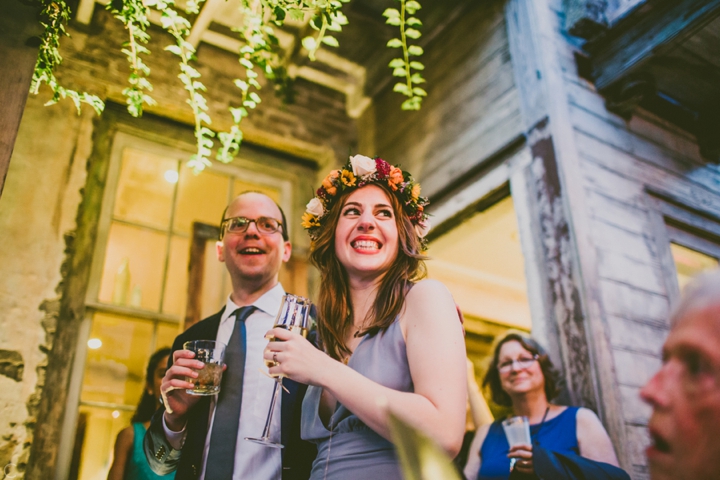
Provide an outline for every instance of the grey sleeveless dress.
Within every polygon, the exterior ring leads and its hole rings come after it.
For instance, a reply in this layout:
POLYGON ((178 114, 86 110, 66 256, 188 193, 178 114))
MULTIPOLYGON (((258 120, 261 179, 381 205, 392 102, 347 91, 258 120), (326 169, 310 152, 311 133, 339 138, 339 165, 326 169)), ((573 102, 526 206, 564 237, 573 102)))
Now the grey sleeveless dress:
MULTIPOLYGON (((312 466, 310 480, 385 480, 402 479, 399 463, 392 444, 372 430, 339 402, 331 419, 332 433, 325 427, 319 416, 318 410, 322 388, 310 386, 306 393, 302 407, 301 437, 318 445, 318 454, 312 466)), ((372 336, 367 334, 358 345, 350 359, 348 366, 368 378, 386 387, 405 392, 414 391, 407 358, 405 342, 397 319, 384 331, 372 336)))

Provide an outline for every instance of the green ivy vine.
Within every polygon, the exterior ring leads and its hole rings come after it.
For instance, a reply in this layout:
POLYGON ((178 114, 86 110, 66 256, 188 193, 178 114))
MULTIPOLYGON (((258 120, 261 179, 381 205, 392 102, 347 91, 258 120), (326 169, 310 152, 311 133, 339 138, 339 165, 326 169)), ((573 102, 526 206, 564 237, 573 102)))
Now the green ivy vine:
MULTIPOLYGON (((325 47, 339 47, 339 41, 332 33, 340 32, 348 20, 341 8, 351 0, 240 0, 243 23, 233 28, 242 42, 238 60, 245 69, 245 78, 233 80, 240 93, 240 103, 229 107, 232 124, 228 132, 215 132, 209 127, 212 123, 204 94, 206 87, 200 80, 201 74, 192 64, 196 62, 195 49, 187 40, 192 26, 188 19, 175 9, 174 0, 111 0, 107 8, 126 28, 129 37, 121 46, 121 52, 126 56, 129 66, 128 87, 123 90, 129 114, 140 117, 146 106, 154 106, 157 102, 148 94, 154 90, 149 79, 151 71, 144 58, 149 55, 149 13, 151 8, 160 11, 162 27, 175 41, 164 49, 177 56, 180 70, 178 77, 188 94, 187 103, 193 112, 196 150, 187 164, 197 173, 210 165, 215 135, 220 142, 214 159, 227 163, 232 161, 238 152, 243 138, 241 123, 261 103, 259 78, 261 74, 272 83, 276 93, 286 101, 292 101, 292 80, 287 73, 273 26, 282 26, 286 19, 301 21, 310 17, 310 26, 316 33, 302 38, 302 44, 310 60, 314 60, 319 49, 325 47)), ((427 92, 418 85, 426 82, 421 73, 425 66, 417 59, 424 53, 420 46, 409 42, 420 39, 422 23, 414 14, 422 7, 417 0, 396 0, 400 8, 387 8, 383 14, 387 24, 399 27, 399 37, 389 40, 387 47, 400 50, 403 55, 390 61, 391 74, 404 80, 394 85, 393 90, 406 97, 401 106, 402 110, 419 110, 427 92)), ((66 89, 60 85, 54 74, 62 59, 58 50, 61 37, 68 35, 65 28, 72 12, 64 0, 40 0, 42 4, 41 22, 44 27, 30 93, 37 94, 42 83, 48 85, 53 93, 50 105, 64 98, 71 99, 80 113, 81 104, 89 104, 99 115, 105 106, 97 96, 66 89)), ((197 15, 204 0, 188 0, 185 14, 197 15)))

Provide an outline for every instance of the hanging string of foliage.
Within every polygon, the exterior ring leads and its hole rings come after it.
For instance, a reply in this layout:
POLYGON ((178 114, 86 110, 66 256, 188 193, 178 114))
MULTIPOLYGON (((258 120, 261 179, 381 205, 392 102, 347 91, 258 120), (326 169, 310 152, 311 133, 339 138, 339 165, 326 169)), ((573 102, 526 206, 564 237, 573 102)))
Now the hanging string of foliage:
MULTIPOLYGON (((239 62, 245 69, 245 79, 234 79, 234 84, 240 91, 240 104, 229 107, 232 124, 228 132, 217 132, 219 145, 214 159, 226 163, 232 162, 238 152, 243 138, 241 123, 261 102, 259 75, 261 74, 273 84, 276 93, 286 100, 292 98, 292 82, 287 73, 273 26, 282 26, 286 19, 302 21, 309 17, 311 27, 316 33, 301 39, 310 60, 314 61, 318 50, 323 47, 339 47, 338 39, 331 33, 339 32, 349 23, 341 8, 351 0, 240 0, 243 23, 234 28, 243 45, 239 52, 239 62)), ((188 94, 187 103, 193 111, 196 149, 187 165, 197 173, 210 166, 216 133, 209 127, 212 123, 204 93, 207 87, 200 81, 201 73, 192 65, 196 61, 195 48, 187 39, 191 30, 191 23, 176 10, 174 0, 112 0, 106 8, 126 27, 128 38, 120 47, 129 64, 128 87, 123 90, 128 111, 133 117, 141 117, 145 106, 156 106, 156 102, 148 93, 154 90, 149 79, 151 70, 142 58, 151 53, 146 46, 151 38, 148 32, 150 8, 160 11, 162 28, 176 41, 164 49, 178 57, 180 72, 178 76, 188 94)), ((426 81, 420 73, 425 67, 418 59, 423 53, 422 47, 408 43, 420 38, 422 22, 414 15, 422 7, 417 0, 393 0, 401 5, 397 8, 387 8, 383 14, 387 24, 399 27, 399 37, 388 41, 387 47, 400 50, 403 54, 389 63, 393 75, 404 80, 395 84, 393 90, 407 97, 400 107, 404 110, 419 110, 427 93, 419 85, 426 81)), ((53 94, 51 105, 64 98, 71 98, 79 112, 83 103, 90 105, 100 115, 105 105, 97 96, 66 89, 59 84, 54 73, 62 61, 59 51, 60 37, 68 35, 65 28, 72 12, 64 0, 41 0, 43 6, 41 16, 44 29, 30 92, 37 95, 42 84, 48 84, 53 94)), ((188 0, 185 14, 197 15, 204 0, 188 0)))

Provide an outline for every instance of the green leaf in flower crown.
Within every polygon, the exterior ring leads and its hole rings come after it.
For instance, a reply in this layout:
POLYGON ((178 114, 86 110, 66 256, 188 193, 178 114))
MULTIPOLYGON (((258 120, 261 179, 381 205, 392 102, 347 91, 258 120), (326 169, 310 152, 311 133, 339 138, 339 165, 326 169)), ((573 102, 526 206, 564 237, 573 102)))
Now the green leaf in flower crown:
POLYGON ((395 38, 388 41, 386 46, 390 48, 400 48, 404 45, 400 39, 395 38))
POLYGON ((392 25, 393 26, 397 26, 401 25, 401 19, 398 17, 391 17, 386 20, 386 24, 392 25))
POLYGON ((413 61, 409 63, 410 68, 417 70, 424 70, 425 67, 424 66, 421 62, 415 61, 413 61))
POLYGON ((324 36, 322 40, 322 43, 333 47, 337 47, 339 46, 339 42, 338 41, 335 37, 329 36, 324 36))
POLYGON ((422 55, 424 52, 422 48, 418 46, 414 45, 412 45, 408 47, 408 53, 409 55, 418 56, 422 55))
POLYGON ((404 59, 400 58, 396 58, 392 60, 391 60, 389 64, 387 65, 391 68, 397 68, 404 67, 405 64, 404 59))

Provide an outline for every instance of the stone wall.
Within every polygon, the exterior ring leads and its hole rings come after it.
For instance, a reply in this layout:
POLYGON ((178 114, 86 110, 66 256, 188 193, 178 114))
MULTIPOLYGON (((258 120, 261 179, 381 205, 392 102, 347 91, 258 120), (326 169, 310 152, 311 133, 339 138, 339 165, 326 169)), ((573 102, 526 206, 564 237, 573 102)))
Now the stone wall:
MULTIPOLYGON (((70 101, 46 107, 47 91, 41 91, 41 95, 28 98, 0 204, 0 266, 0 412, 0 467, 12 462, 23 469, 27 459, 43 384, 48 351, 51 347, 59 305, 66 235, 75 229, 76 216, 86 178, 86 165, 92 149, 92 135, 96 126, 94 114, 88 107, 79 116, 70 101)), ((298 79, 294 105, 283 105, 268 86, 263 89, 263 103, 246 121, 249 142, 286 153, 316 166, 345 156, 356 144, 355 123, 345 115, 345 95, 298 79)), ((64 86, 97 94, 103 99, 120 103, 128 72, 126 61, 118 46, 125 40, 122 26, 99 6, 89 31, 70 30, 71 37, 63 39, 62 50, 64 61, 58 75, 64 86)), ((190 127, 191 119, 185 93, 176 77, 178 68, 173 56, 162 50, 171 39, 153 26, 152 54, 148 61, 152 70, 153 96, 160 104, 148 111, 190 127)), ((217 128, 228 128, 227 105, 236 103, 240 95, 231 81, 245 72, 231 54, 202 44, 198 52, 198 68, 208 89, 206 97, 217 128)))

